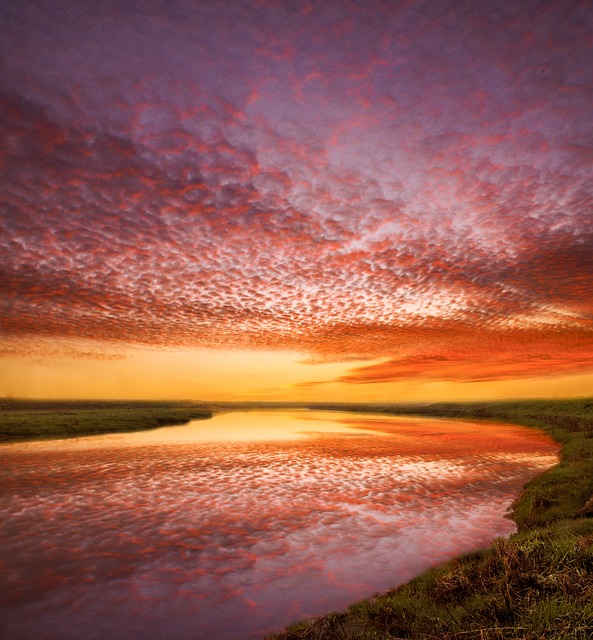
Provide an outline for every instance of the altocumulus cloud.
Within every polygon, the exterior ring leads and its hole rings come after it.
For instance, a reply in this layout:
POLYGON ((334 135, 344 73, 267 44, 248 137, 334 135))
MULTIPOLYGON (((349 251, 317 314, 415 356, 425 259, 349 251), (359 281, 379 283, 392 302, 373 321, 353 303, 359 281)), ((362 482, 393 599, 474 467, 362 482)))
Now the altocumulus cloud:
POLYGON ((2 332, 7 336, 98 338, 115 342, 184 346, 293 349, 310 354, 312 361, 383 358, 380 364, 354 369, 342 382, 374 382, 419 375, 471 380, 590 369, 593 361, 592 177, 593 22, 587 2, 365 2, 143 2, 45 3, 27 0, 5 6, 0 51, 3 60, 0 272, 2 332))

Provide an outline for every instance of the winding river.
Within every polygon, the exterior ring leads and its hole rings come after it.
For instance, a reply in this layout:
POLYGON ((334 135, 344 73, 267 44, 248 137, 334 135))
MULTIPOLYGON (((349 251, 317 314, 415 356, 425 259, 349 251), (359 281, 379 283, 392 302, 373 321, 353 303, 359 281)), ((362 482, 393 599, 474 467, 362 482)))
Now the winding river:
POLYGON ((297 619, 333 610, 402 582, 455 555, 487 545, 495 537, 512 533, 515 525, 503 515, 525 482, 557 461, 558 446, 542 433, 519 426, 418 418, 288 410, 221 413, 210 420, 142 432, 0 445, 0 576, 0 636, 6 640, 79 639, 249 640, 258 638, 297 619))

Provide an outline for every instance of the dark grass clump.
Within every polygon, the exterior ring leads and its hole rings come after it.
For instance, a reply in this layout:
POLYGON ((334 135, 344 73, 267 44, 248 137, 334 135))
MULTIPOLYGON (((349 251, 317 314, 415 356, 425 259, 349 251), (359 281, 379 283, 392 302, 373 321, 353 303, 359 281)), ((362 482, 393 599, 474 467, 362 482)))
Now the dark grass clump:
POLYGON ((497 539, 490 549, 461 557, 394 590, 354 605, 346 612, 295 625, 284 633, 273 636, 276 640, 317 639, 385 639, 412 638, 452 640, 494 640, 512 638, 560 640, 578 640, 593 637, 593 520, 582 520, 564 523, 554 528, 519 534, 511 539, 497 539))

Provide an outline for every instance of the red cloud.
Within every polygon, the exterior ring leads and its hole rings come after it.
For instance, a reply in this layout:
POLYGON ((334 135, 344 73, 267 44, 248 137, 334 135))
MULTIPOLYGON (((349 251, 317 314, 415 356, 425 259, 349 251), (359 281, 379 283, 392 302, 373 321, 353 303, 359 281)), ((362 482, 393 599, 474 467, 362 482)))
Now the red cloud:
POLYGON ((581 4, 538 3, 535 22, 513 5, 493 14, 469 2, 449 7, 374 3, 360 7, 320 5, 303 12, 239 1, 220 13, 201 6, 181 19, 156 7, 140 20, 126 12, 102 16, 111 29, 96 31, 83 10, 67 24, 11 7, 3 42, 8 94, 2 96, 2 209, 0 213, 0 317, 4 334, 84 337, 144 344, 291 349, 309 353, 313 360, 383 359, 383 364, 353 370, 345 382, 368 382, 416 376, 484 379, 593 368, 590 348, 593 289, 589 134, 591 59, 586 53, 590 40, 581 4), (107 46, 119 62, 115 69, 104 52, 107 46), (70 50, 86 53, 74 65, 70 50), (46 33, 43 56, 37 34, 46 33), (156 45, 146 49, 146 34, 156 45))

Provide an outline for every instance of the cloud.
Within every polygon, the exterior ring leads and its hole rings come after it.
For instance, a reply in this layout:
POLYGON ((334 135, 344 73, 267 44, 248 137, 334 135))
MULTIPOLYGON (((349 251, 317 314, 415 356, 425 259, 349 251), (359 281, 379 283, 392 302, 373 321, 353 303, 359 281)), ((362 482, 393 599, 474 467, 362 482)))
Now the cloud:
POLYGON ((593 83, 590 18, 579 3, 530 2, 530 11, 508 4, 443 3, 436 6, 374 2, 364 6, 239 2, 211 5, 147 3, 141 10, 131 4, 83 3, 71 14, 58 2, 54 13, 33 0, 7 12, 2 49, 5 93, 2 98, 2 200, 0 253, 1 321, 4 335, 91 338, 115 342, 172 346, 290 349, 309 353, 312 361, 380 359, 385 363, 355 370, 346 381, 368 381, 420 375, 473 379, 592 368, 590 345, 592 310, 590 101, 593 83))

